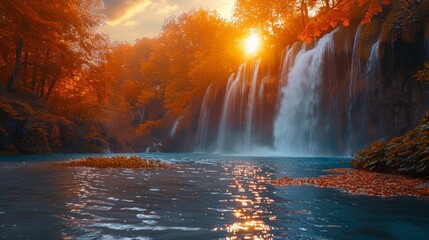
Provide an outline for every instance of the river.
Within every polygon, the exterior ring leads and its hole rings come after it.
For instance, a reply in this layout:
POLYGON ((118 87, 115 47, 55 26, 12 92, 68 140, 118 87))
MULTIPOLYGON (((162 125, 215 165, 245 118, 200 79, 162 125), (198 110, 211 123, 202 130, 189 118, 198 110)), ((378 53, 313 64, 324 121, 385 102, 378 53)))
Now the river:
POLYGON ((348 194, 335 189, 325 189, 308 186, 288 187, 274 187, 266 181, 284 176, 295 177, 321 176, 324 169, 348 167, 346 158, 312 157, 301 158, 275 157, 251 157, 228 155, 147 153, 134 155, 171 162, 179 163, 178 168, 150 170, 75 168, 48 168, 45 163, 89 156, 85 155, 64 155, 0 156, 0 239, 258 239, 425 239, 429 234, 429 200, 410 197, 396 197, 386 198, 348 194))

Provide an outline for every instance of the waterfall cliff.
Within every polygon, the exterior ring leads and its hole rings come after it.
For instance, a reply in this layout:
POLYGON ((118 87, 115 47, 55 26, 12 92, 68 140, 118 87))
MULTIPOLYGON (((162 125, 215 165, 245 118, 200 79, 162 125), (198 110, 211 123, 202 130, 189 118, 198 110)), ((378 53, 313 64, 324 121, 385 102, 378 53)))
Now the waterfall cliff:
POLYGON ((220 152, 247 152, 257 148, 264 147, 283 155, 297 156, 320 155, 349 155, 376 139, 387 138, 403 133, 417 121, 429 107, 427 101, 429 94, 427 83, 418 83, 413 80, 413 75, 429 57, 427 53, 428 45, 424 37, 413 44, 389 40, 382 40, 380 35, 368 36, 366 27, 357 26, 353 28, 339 28, 327 34, 314 43, 308 45, 298 42, 285 48, 276 66, 268 66, 263 58, 250 61, 241 65, 237 71, 230 76, 223 87, 214 90, 212 84, 207 88, 201 107, 196 136, 197 151, 220 152))

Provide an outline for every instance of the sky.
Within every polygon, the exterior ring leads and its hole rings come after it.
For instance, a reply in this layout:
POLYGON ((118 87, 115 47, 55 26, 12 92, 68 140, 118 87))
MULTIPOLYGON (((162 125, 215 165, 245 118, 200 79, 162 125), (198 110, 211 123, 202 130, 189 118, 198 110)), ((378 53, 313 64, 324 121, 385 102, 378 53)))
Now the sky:
POLYGON ((178 16, 182 13, 194 8, 201 8, 215 10, 224 18, 230 19, 235 0, 104 0, 105 10, 108 19, 107 23, 98 30, 109 34, 111 41, 126 41, 132 43, 138 38, 147 37, 153 37, 158 35, 165 20, 173 15, 178 16))

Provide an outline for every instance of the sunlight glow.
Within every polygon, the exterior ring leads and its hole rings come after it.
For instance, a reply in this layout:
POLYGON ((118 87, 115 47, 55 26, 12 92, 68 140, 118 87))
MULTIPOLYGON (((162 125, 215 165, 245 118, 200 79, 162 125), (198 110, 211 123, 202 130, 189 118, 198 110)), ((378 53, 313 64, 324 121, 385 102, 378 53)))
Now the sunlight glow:
POLYGON ((246 54, 250 55, 254 55, 257 54, 260 49, 261 45, 261 38, 258 34, 253 32, 253 33, 250 34, 244 41, 245 50, 246 54))

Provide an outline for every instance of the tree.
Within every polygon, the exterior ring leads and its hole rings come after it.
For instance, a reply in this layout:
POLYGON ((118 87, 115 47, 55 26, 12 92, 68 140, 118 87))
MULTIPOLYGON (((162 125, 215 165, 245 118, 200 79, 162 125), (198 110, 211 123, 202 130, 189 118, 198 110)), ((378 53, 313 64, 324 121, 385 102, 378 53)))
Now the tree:
MULTIPOLYGON (((348 26, 351 21, 359 20, 362 25, 370 22, 373 16, 383 11, 383 7, 391 4, 391 0, 339 0, 335 1, 333 0, 331 5, 328 0, 324 5, 316 4, 316 6, 323 6, 316 9, 316 15, 310 19, 303 32, 300 34, 299 39, 308 43, 312 41, 315 37, 319 37, 323 34, 341 25, 344 26, 348 26)), ((397 0, 395 4, 401 4, 404 6, 414 0, 397 0)))
POLYGON ((16 86, 20 73, 22 61, 22 54, 25 49, 25 56, 32 56, 33 63, 25 62, 26 66, 33 65, 33 79, 32 82, 36 83, 37 76, 34 75, 41 74, 39 78, 41 81, 38 85, 38 90, 43 97, 53 86, 58 80, 58 69, 60 72, 65 68, 76 68, 81 67, 84 63, 94 62, 92 55, 95 48, 91 45, 95 39, 100 39, 100 37, 95 31, 96 27, 103 22, 103 18, 101 12, 102 2, 99 0, 94 1, 88 0, 53 1, 30 1, 18 0, 14 1, 0 0, 0 13, 2 17, 0 23, 3 27, 3 31, 0 32, 1 36, 0 41, 8 46, 15 45, 15 56, 12 73, 8 82, 8 90, 12 91, 16 86), (48 85, 47 82, 49 74, 52 82, 48 85), (52 68, 53 64, 61 68, 52 68), (54 69, 51 74, 49 69, 54 69))
MULTIPOLYGON (((295 9, 295 0, 237 0, 233 16, 235 21, 242 28, 247 31, 249 29, 256 29, 262 32, 266 42, 270 45, 280 45, 285 44, 279 39, 284 35, 293 35, 293 30, 292 25, 288 24, 289 20, 296 16, 295 9)), ((291 38, 291 42, 297 40, 291 38)))
POLYGON ((163 82, 160 86, 165 87, 164 102, 165 109, 174 116, 181 116, 189 106, 198 101, 193 101, 202 97, 204 86, 207 87, 211 81, 217 78, 226 79, 228 74, 233 71, 241 60, 240 58, 237 41, 238 35, 233 26, 226 22, 215 12, 210 12, 200 9, 194 9, 179 16, 168 19, 164 25, 162 32, 158 38, 148 61, 143 62, 142 69, 142 74, 152 74, 151 79, 163 82))

